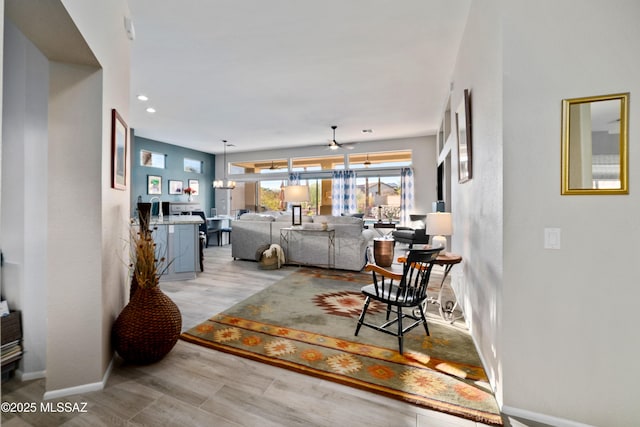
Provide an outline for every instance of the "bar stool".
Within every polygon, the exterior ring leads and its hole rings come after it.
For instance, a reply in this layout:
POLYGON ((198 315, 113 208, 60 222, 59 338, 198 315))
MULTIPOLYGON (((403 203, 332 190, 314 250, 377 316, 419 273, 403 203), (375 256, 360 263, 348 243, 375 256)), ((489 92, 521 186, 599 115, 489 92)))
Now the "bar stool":
POLYGON ((228 239, 229 245, 231 242, 231 237, 232 227, 224 227, 220 229, 221 235, 221 237, 219 241, 219 246, 223 244, 222 243, 224 240, 224 234, 227 233, 228 233, 228 239))

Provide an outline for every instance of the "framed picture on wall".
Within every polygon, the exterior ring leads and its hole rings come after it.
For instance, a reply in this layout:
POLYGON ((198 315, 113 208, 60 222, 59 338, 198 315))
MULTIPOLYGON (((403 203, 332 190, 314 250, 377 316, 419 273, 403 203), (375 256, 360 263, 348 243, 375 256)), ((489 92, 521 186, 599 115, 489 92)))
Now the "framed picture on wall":
POLYGON ((147 194, 152 195, 161 195, 162 193, 162 177, 160 176, 152 175, 148 175, 147 178, 147 183, 148 187, 147 190, 147 194))
POLYGON ((166 161, 166 155, 161 153, 152 152, 147 150, 140 150, 140 165, 142 166, 160 168, 165 169, 166 161))
POLYGON ((197 173, 201 174, 203 170, 203 162, 199 160, 190 159, 188 158, 184 158, 183 163, 184 161, 184 171, 186 172, 197 173))
POLYGON ((458 147, 458 161, 459 183, 463 183, 469 181, 472 177, 472 145, 471 112, 471 99, 469 89, 464 89, 464 98, 457 110, 455 114, 457 131, 458 147))
POLYGON ((188 182, 188 188, 189 186, 192 190, 192 195, 198 195, 199 193, 199 180, 195 179, 189 179, 188 182))
POLYGON ((116 110, 117 109, 112 109, 111 147, 112 149, 112 188, 120 190, 126 190, 127 186, 126 165, 126 158, 128 138, 128 128, 126 123, 116 110))
POLYGON ((176 195, 183 194, 183 181, 179 180, 170 180, 168 181, 169 187, 169 194, 172 195, 176 195))

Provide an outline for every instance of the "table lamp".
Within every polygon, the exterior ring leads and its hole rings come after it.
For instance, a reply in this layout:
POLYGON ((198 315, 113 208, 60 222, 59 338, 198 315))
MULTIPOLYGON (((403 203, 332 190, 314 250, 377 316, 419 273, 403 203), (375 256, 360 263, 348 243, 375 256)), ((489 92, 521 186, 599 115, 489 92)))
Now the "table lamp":
POLYGON ((285 187, 284 188, 284 201, 292 204, 292 225, 299 225, 301 222, 301 216, 297 222, 296 220, 296 211, 300 217, 301 215, 301 203, 310 201, 310 196, 309 187, 305 185, 290 185, 285 187))
POLYGON ((378 207, 378 222, 382 222, 382 205, 386 205, 388 203, 388 199, 386 195, 382 195, 379 193, 375 196, 374 201, 374 202, 378 207))
POLYGON ((440 212, 435 212, 433 213, 428 213, 426 220, 426 234, 432 236, 431 245, 434 248, 441 247, 446 248, 447 241, 445 236, 452 235, 452 221, 450 213, 440 212))

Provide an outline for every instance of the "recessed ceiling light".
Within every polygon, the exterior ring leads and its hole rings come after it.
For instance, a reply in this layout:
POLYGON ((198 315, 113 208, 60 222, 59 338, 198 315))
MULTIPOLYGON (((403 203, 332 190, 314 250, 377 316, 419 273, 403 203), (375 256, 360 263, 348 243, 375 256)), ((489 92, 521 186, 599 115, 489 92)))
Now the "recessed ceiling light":
POLYGON ((157 111, 154 108, 150 107, 145 110, 149 113, 154 113, 157 111))
POLYGON ((137 99, 141 101, 148 101, 148 97, 145 95, 141 94, 137 96, 137 99))
POLYGON ((362 133, 373 133, 373 130, 371 129, 364 129, 363 128, 362 133))

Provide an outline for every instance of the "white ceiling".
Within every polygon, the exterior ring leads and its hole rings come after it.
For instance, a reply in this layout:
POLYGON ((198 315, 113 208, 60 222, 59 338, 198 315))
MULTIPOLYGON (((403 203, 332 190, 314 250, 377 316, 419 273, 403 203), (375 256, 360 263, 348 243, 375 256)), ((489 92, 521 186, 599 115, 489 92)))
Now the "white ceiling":
POLYGON ((337 125, 336 139, 339 143, 436 134, 471 0, 182 0, 128 0, 136 35, 132 45, 131 106, 129 122, 139 136, 212 153, 221 153, 224 139, 235 145, 234 151, 326 144, 332 137, 331 125, 337 125), (136 99, 138 94, 146 94, 150 100, 142 103, 136 99), (144 111, 149 105, 158 110, 154 115, 144 111), (373 133, 362 133, 362 129, 373 129, 373 133))

